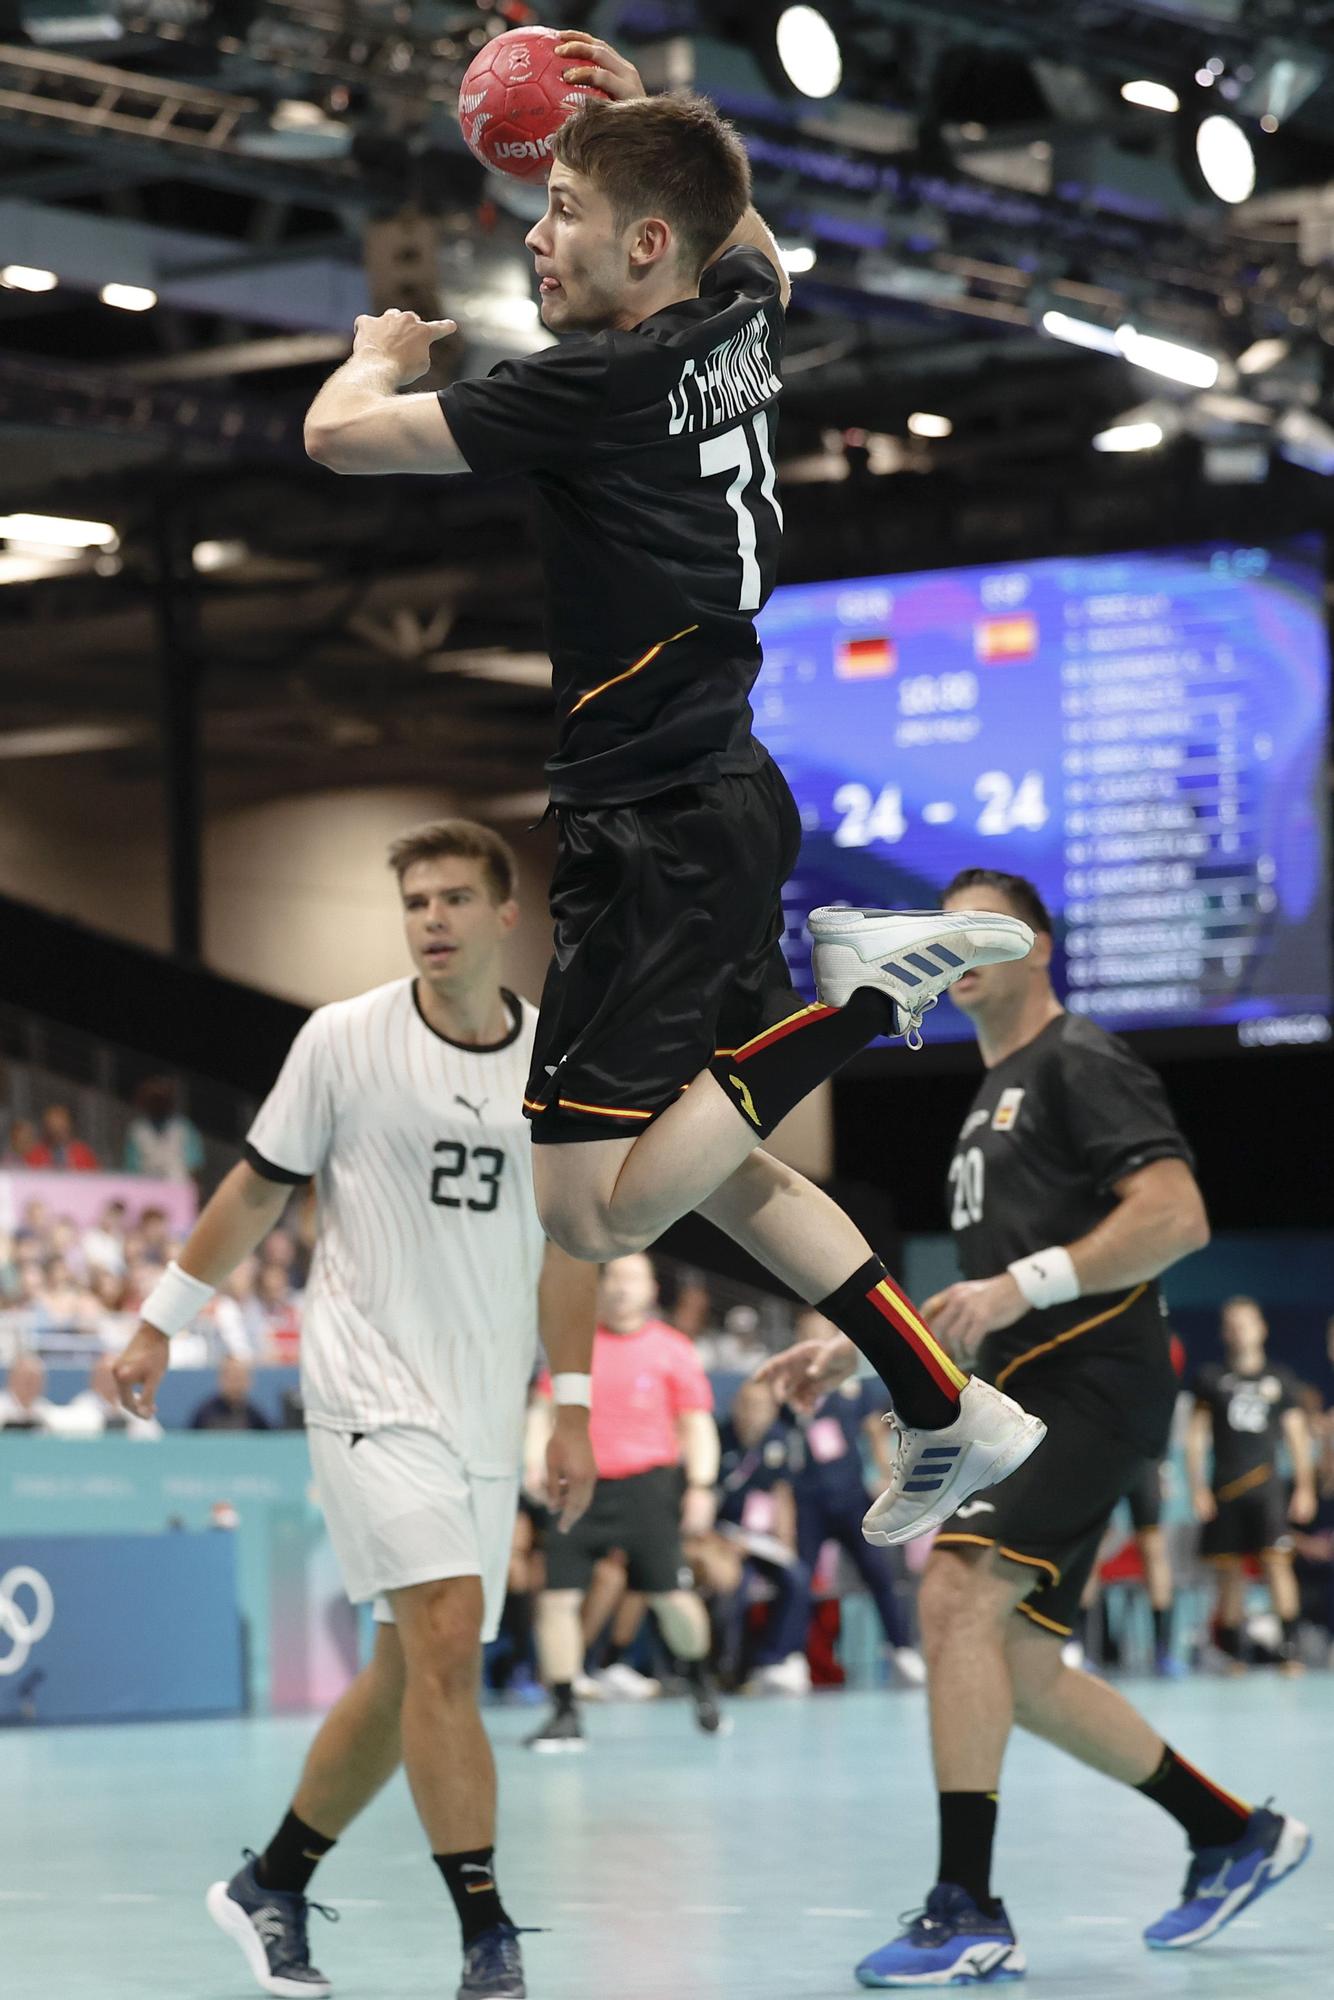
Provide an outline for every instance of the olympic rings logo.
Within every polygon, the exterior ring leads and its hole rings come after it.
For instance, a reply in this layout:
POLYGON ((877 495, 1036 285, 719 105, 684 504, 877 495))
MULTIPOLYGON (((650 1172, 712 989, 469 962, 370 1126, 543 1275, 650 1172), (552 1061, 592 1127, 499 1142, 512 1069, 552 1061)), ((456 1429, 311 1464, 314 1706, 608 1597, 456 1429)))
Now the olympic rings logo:
POLYGON ((0 1676, 16 1674, 25 1666, 33 1647, 50 1631, 54 1614, 54 1595, 45 1577, 29 1566, 21 1565, 10 1569, 0 1580, 0 1637, 11 1641, 11 1649, 0 1656, 0 1676), (26 1612, 17 1601, 17 1593, 25 1589, 32 1598, 32 1609, 26 1612))

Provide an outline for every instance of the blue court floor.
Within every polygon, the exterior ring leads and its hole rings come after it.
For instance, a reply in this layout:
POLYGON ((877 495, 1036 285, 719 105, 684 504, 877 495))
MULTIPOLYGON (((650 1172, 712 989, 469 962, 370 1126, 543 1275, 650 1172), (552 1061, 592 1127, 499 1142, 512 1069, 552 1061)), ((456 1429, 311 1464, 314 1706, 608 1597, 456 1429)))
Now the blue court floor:
MULTIPOLYGON (((499 1880, 517 1921, 549 1928, 526 1942, 529 1994, 545 2000, 825 2000, 857 1993, 849 1968, 921 1900, 934 1868, 934 1839, 922 1696, 865 1693, 732 1705, 736 1730, 723 1741, 700 1738, 680 1702, 589 1710, 590 1750, 581 1758, 538 1758, 519 1747, 533 1711, 492 1712, 503 1788, 499 1880)), ((1138 1930, 1174 1899, 1185 1869, 1175 1826, 1141 1799, 1018 1737, 1004 1777, 999 1884, 1029 1955, 1033 2000, 1304 2000, 1334 1993, 1334 1676, 1287 1684, 1256 1675, 1247 1681, 1132 1685, 1129 1690, 1180 1750, 1248 1797, 1274 1796, 1315 1828, 1318 1846, 1307 1866, 1211 1945, 1189 1954, 1148 1954, 1138 1930)), ((211 1879, 231 1872, 242 1844, 261 1845, 284 1809, 312 1723, 289 1720, 9 1732, 0 1737, 0 1991, 7 2000, 229 2000, 252 1991, 239 1956, 206 1920, 201 1897, 211 1879)), ((342 1909, 337 1927, 311 1920, 317 1960, 345 2000, 453 1996, 458 1962, 454 1922, 399 1778, 322 1868, 315 1891, 342 1909)))

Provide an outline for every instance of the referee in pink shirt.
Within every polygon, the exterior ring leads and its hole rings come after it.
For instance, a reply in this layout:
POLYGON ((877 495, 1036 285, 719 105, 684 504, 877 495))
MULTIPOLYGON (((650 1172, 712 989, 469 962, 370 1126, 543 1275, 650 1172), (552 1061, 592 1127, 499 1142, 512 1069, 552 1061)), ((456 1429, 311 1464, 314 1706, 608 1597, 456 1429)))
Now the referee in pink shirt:
MULTIPOLYGON (((649 1257, 636 1253, 611 1261, 602 1269, 592 1367, 591 1444, 599 1478, 592 1505, 568 1533, 552 1533, 546 1547, 547 1584, 538 1601, 536 1629, 539 1660, 553 1699, 552 1712, 527 1744, 538 1751, 580 1751, 586 1746, 573 1685, 582 1665, 581 1603, 597 1561, 614 1549, 625 1552, 629 1589, 646 1595, 668 1645, 686 1667, 697 1721, 707 1733, 717 1733, 724 1721, 708 1668, 709 1620, 682 1554, 682 1535, 705 1535, 713 1525, 720 1453, 711 1386, 689 1339, 654 1315, 658 1286, 649 1257)), ((529 1467, 540 1468, 550 1424, 552 1386, 546 1375, 540 1378, 526 1454, 529 1467)))

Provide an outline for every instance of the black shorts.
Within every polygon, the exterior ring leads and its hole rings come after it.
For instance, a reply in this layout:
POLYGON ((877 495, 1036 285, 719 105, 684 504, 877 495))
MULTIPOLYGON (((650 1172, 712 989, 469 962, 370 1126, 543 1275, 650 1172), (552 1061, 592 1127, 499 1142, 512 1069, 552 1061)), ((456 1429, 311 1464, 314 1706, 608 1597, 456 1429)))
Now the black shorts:
POLYGON ((801 1009, 780 948, 785 923, 780 893, 800 850, 800 816, 780 771, 769 761, 759 771, 608 808, 558 807, 558 848, 550 895, 555 953, 545 982, 525 1105, 536 1144, 633 1136, 669 1105, 721 1050, 729 1052, 801 1009))
POLYGON ((1229 1492, 1227 1485, 1215 1494, 1218 1512, 1213 1520, 1203 1525, 1200 1554, 1207 1560, 1257 1556, 1270 1549, 1288 1549, 1292 1547, 1285 1485, 1271 1470, 1263 1480, 1240 1492, 1229 1492))
POLYGON ((1145 1460, 1137 1477, 1126 1490, 1125 1498, 1128 1505, 1133 1529, 1137 1532, 1160 1526, 1163 1505, 1162 1472, 1160 1464, 1157 1460, 1145 1460))
POLYGON ((944 1524, 937 1538, 938 1547, 992 1546, 1005 1558, 1039 1576, 1038 1585, 1018 1610, 1042 1628, 1067 1638, 1073 1629, 1082 1595, 1112 1513, 1141 1471, 1143 1450, 1035 1382, 1023 1390, 1024 1406, 1048 1425, 1047 1436, 1027 1461, 1007 1479, 970 1500, 944 1524))
POLYGON ((598 1481, 589 1511, 565 1535, 553 1527, 546 1540, 547 1589, 584 1591, 589 1585, 595 1563, 615 1549, 625 1553, 629 1588, 654 1596, 693 1586, 693 1577, 683 1558, 680 1531, 682 1476, 679 1466, 657 1468, 624 1478, 598 1481))

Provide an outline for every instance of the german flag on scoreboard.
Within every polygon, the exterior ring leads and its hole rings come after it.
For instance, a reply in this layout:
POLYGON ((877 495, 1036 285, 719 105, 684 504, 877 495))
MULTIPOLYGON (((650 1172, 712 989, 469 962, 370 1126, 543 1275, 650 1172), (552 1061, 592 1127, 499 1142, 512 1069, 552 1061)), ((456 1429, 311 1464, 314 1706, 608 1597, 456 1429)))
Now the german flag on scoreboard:
POLYGON ((974 645, 976 658, 983 664, 1003 664, 1034 658, 1038 649, 1038 624, 1035 615, 1025 611, 982 620, 974 628, 974 645))
POLYGON ((897 670, 898 650, 894 641, 887 636, 866 636, 838 640, 836 648, 834 666, 836 677, 846 679, 888 677, 897 670))

